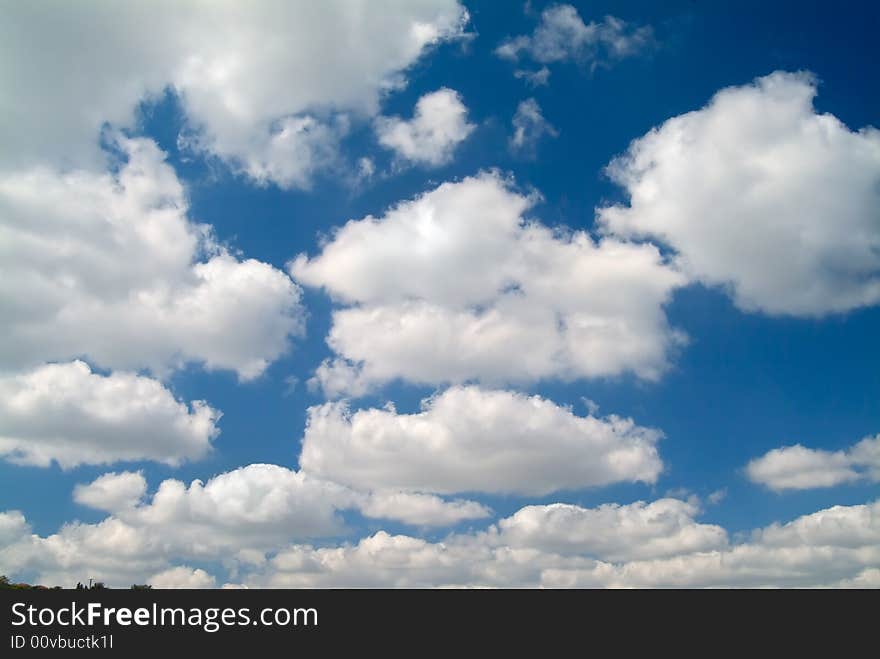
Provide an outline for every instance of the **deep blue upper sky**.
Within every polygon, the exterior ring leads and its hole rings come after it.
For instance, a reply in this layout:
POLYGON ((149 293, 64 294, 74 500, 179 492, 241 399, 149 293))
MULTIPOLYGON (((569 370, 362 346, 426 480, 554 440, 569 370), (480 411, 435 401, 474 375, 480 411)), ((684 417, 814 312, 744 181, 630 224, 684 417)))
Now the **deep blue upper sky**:
MULTIPOLYGON (((593 70, 570 62, 554 64, 549 85, 532 89, 511 74, 514 66, 492 54, 504 37, 532 32, 541 3, 527 14, 518 3, 468 2, 474 39, 440 46, 408 72, 409 86, 387 97, 382 113, 409 116, 418 97, 444 86, 459 91, 477 128, 447 165, 429 171, 416 166, 358 188, 321 174, 310 191, 261 187, 177 151, 177 136, 184 121, 173 95, 143 107, 141 133, 156 139, 188 188, 193 219, 214 225, 218 238, 249 256, 280 267, 300 252, 316 253, 319 236, 350 219, 380 214, 388 207, 444 182, 494 167, 513 174, 519 186, 537 188, 544 199, 531 213, 547 224, 590 229, 596 205, 620 198, 620 191, 604 176, 603 167, 633 140, 670 117, 702 107, 716 91, 779 70, 811 70, 820 79, 816 110, 836 115, 851 128, 880 124, 880 89, 875 81, 880 8, 875 3, 763 2, 574 2, 585 21, 609 14, 654 28, 657 45, 648 53, 593 70), (510 122, 519 101, 534 96, 560 136, 540 141, 535 159, 517 157, 507 149, 510 122)), ((722 504, 708 507, 703 518, 736 532, 795 517, 829 505, 861 503, 880 494, 880 484, 861 484, 772 495, 743 477, 744 464, 774 447, 795 443, 834 451, 880 431, 880 307, 819 319, 775 318, 738 311, 721 292, 693 285, 678 292, 667 310, 672 324, 685 330, 692 341, 676 356, 672 370, 656 384, 630 378, 541 384, 528 389, 584 412, 582 397, 598 402, 602 412, 627 416, 666 433, 659 449, 667 467, 656 486, 626 485, 554 495, 545 499, 591 505, 649 499, 682 487, 702 496, 725 487, 728 493, 722 504)), ((306 289, 307 337, 257 381, 241 384, 232 373, 207 373, 197 367, 174 375, 170 385, 182 400, 205 399, 224 413, 212 456, 174 469, 150 463, 131 465, 143 469, 152 488, 163 478, 200 479, 256 461, 295 466, 307 407, 323 400, 304 383, 329 352, 325 344, 331 305, 324 293, 306 289)), ((51 533, 67 520, 96 521, 103 516, 71 502, 71 488, 109 470, 104 467, 81 467, 68 471, 0 464, 4 508, 23 509, 39 534, 51 533)), ((364 406, 394 400, 399 411, 413 410, 430 389, 396 383, 361 401, 364 406)), ((371 156, 383 170, 391 163, 367 126, 356 127, 344 144, 347 157, 371 156)), ((503 515, 518 509, 524 499, 475 496, 503 515)))

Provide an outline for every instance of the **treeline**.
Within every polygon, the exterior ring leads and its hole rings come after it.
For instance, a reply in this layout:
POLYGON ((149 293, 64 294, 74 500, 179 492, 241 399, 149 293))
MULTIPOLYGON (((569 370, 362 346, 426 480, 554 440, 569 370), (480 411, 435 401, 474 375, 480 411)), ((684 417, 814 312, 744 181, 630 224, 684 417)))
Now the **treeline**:
MULTIPOLYGON (((30 584, 22 582, 13 582, 5 575, 0 575, 0 589, 25 590, 62 590, 62 586, 56 586, 50 587, 39 584, 30 584)), ((93 582, 88 585, 78 582, 74 590, 105 590, 109 588, 102 582, 93 582)), ((148 584, 131 584, 130 590, 149 590, 153 587, 148 584)))

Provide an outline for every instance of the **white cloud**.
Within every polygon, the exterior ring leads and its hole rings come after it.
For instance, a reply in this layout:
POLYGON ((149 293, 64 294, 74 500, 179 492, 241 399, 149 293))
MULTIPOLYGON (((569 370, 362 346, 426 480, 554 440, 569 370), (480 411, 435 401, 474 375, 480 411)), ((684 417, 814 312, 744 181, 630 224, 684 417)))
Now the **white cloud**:
POLYGON ((202 569, 196 569, 185 566, 178 566, 153 575, 145 581, 155 589, 199 589, 214 588, 216 585, 216 579, 202 569))
POLYGON ((120 521, 150 536, 150 542, 183 549, 194 554, 204 551, 208 554, 225 549, 268 548, 286 538, 326 537, 339 534, 344 529, 336 510, 350 505, 351 493, 346 489, 276 465, 252 464, 213 477, 205 483, 195 479, 188 487, 181 481, 170 479, 162 482, 150 501, 132 510, 114 510, 120 521))
POLYGON ((638 426, 630 419, 580 417, 546 399, 504 391, 488 391, 473 387, 454 387, 422 402, 422 410, 414 414, 398 414, 392 409, 362 409, 350 413, 345 403, 330 403, 310 408, 300 461, 301 468, 307 473, 364 490, 389 488, 446 494, 472 491, 539 495, 566 489, 577 489, 623 481, 654 482, 663 467, 655 446, 662 433, 638 426))
MULTIPOLYGON (((272 127, 268 135, 257 144, 250 144, 242 148, 242 153, 236 161, 246 174, 257 183, 263 185, 274 183, 283 188, 310 188, 314 172, 330 168, 337 164, 339 142, 349 130, 349 121, 340 115, 326 121, 321 121, 311 116, 296 116, 278 120, 272 127)), ((180 143, 198 148, 206 148, 197 136, 188 138, 180 143)))
POLYGON ((398 491, 384 491, 380 490, 369 495, 359 507, 361 511, 366 517, 375 518, 395 519, 408 524, 423 526, 450 526, 465 520, 483 519, 491 515, 491 509, 477 502, 458 499, 450 501, 446 501, 436 496, 428 494, 398 491))
POLYGON ((128 509, 138 505, 147 491, 147 484, 146 480, 141 472, 110 472, 99 477, 90 483, 77 485, 74 490, 73 497, 76 502, 96 509, 111 512, 128 509))
POLYGON ((510 148, 514 151, 534 154, 538 141, 545 136, 555 137, 559 134, 554 127, 544 118, 539 105, 533 97, 519 103, 512 121, 514 131, 509 141, 510 148))
POLYGON ((635 27, 614 16, 606 16, 602 21, 585 24, 575 8, 570 5, 554 5, 542 11, 541 20, 532 35, 521 35, 504 41, 495 51, 499 57, 516 61, 526 55, 541 64, 570 60, 591 65, 633 56, 650 45, 653 40, 653 31, 649 26, 635 27))
POLYGON ((55 460, 63 469, 83 464, 105 464, 118 461, 153 460, 173 465, 203 457, 211 448, 211 442, 219 431, 215 425, 221 414, 202 401, 186 403, 176 400, 172 393, 156 380, 128 373, 115 373, 105 376, 95 373, 82 361, 45 365, 26 372, 0 376, 0 455, 15 463, 48 467, 55 460))
POLYGON ((666 497, 650 503, 638 502, 629 505, 607 504, 592 509, 566 504, 556 504, 526 507, 499 522, 496 542, 513 547, 532 547, 548 553, 564 555, 586 555, 606 561, 617 562, 677 555, 723 548, 727 543, 727 532, 719 526, 694 522, 700 508, 694 503, 666 497))
MULTIPOLYGON (((267 553, 304 539, 336 537, 347 533, 340 511, 357 509, 369 518, 397 520, 417 526, 446 526, 486 517, 492 512, 482 504, 461 500, 445 501, 436 496, 416 492, 358 491, 273 464, 253 464, 217 475, 205 482, 196 479, 188 485, 174 478, 163 481, 153 495, 144 502, 145 484, 140 474, 129 472, 105 474, 91 483, 78 485, 73 494, 77 502, 113 513, 95 525, 75 521, 62 526, 57 533, 45 537, 35 536, 19 511, 0 512, 0 563, 5 571, 29 570, 43 583, 75 584, 77 580, 92 578, 118 586, 144 582, 147 575, 163 572, 180 560, 220 560, 229 565, 262 565, 267 553)), ((162 576, 163 583, 201 576, 173 571, 162 576)))
MULTIPOLYGON (((242 586, 319 587, 543 586, 548 587, 759 587, 876 586, 880 561, 880 501, 857 506, 837 506, 754 531, 749 539, 732 544, 722 528, 695 520, 698 511, 693 503, 664 499, 656 502, 601 506, 593 509, 567 505, 529 506, 483 531, 453 534, 438 542, 380 531, 353 544, 318 547, 300 544, 276 546, 268 558, 261 552, 240 551, 235 559, 227 552, 225 564, 230 578, 242 586)), ((114 517, 96 525, 69 524, 50 537, 34 536, 20 512, 0 513, 0 564, 9 575, 34 574, 41 583, 68 584, 94 577, 116 586, 145 582, 150 574, 179 585, 201 576, 190 568, 174 569, 181 562, 205 556, 205 547, 195 544, 186 551, 163 552, 114 517)), ((210 539, 210 523, 231 527, 218 517, 204 517, 203 537, 210 539)), ((172 533, 171 526, 155 533, 167 539, 172 533)), ((250 538, 245 528, 239 538, 250 538)))
POLYGON ((534 200, 518 193, 496 173, 485 173, 454 183, 446 183, 412 201, 403 202, 378 219, 370 216, 339 228, 317 257, 298 256, 288 267, 295 278, 306 285, 323 287, 336 299, 350 306, 334 312, 328 343, 341 359, 326 363, 316 376, 328 394, 365 391, 374 385, 397 378, 428 384, 477 380, 487 383, 525 382, 554 377, 567 379, 616 375, 630 371, 645 379, 657 379, 666 368, 669 352, 684 339, 668 325, 663 306, 685 278, 665 263, 656 247, 607 238, 595 243, 587 233, 556 231, 522 217, 534 200))
POLYGON ((789 489, 808 489, 834 486, 866 479, 876 482, 880 480, 880 434, 874 437, 868 437, 853 446, 843 450, 833 451, 806 448, 800 444, 774 449, 748 463, 746 472, 749 479, 777 491, 789 489))
POLYGON ((312 588, 328 587, 407 588, 455 586, 515 586, 533 583, 547 559, 540 552, 533 550, 494 549, 472 538, 435 543, 419 538, 380 531, 352 545, 318 548, 306 545, 298 545, 282 550, 261 570, 244 575, 245 583, 251 587, 312 588))
POLYGON ((5 512, 0 512, 0 547, 4 547, 19 541, 30 533, 30 527, 21 511, 7 511, 5 512))
POLYGON ((699 282, 726 287, 741 310, 815 317, 875 304, 880 300, 880 228, 876 220, 880 196, 880 131, 869 127, 853 133, 833 115, 816 113, 812 105, 817 83, 809 74, 777 72, 744 86, 723 89, 702 109, 674 117, 631 144, 626 154, 610 163, 609 174, 629 194, 629 205, 600 209, 598 218, 607 231, 622 236, 645 236, 665 242, 678 252, 680 266, 699 282))
MULTIPOLYGON (((174 479, 164 480, 149 500, 135 507, 118 507, 110 517, 96 524, 74 522, 63 525, 56 534, 45 537, 27 535, 0 553, 0 563, 10 569, 22 564, 35 572, 41 582, 69 585, 90 578, 116 585, 143 583, 147 576, 163 571, 179 560, 235 559, 239 552, 246 557, 301 539, 339 535, 344 529, 337 512, 339 505, 348 505, 350 494, 345 488, 316 480, 278 466, 255 464, 219 475, 204 483, 196 479, 189 486, 174 479)), ((86 488, 93 490, 101 486, 100 480, 86 488)))
POLYGON ((148 369, 160 375, 192 361, 210 369, 230 369, 246 380, 257 376, 289 347, 289 337, 303 333, 303 318, 299 289, 285 273, 253 259, 240 260, 215 244, 208 228, 187 220, 187 201, 181 184, 153 141, 118 137, 117 145, 128 158, 116 174, 100 174, 82 170, 63 172, 44 167, 0 176, 0 333, 0 369, 28 368, 47 361, 64 361, 82 356, 97 366, 118 369, 148 369))
POLYGON ((287 1, 184 3, 167 1, 137 0, 126 2, 57 7, 50 11, 22 2, 9 7, 0 29, 0 96, 14 95, 17 102, 4 104, 0 112, 0 141, 5 145, 0 163, 16 168, 42 162, 93 167, 103 160, 97 141, 102 125, 134 125, 137 103, 171 89, 179 96, 189 124, 188 142, 215 155, 260 182, 272 181, 284 186, 307 185, 313 171, 332 161, 340 131, 332 114, 374 115, 383 90, 402 83, 402 73, 432 44, 461 36, 467 13, 455 0, 388 0, 378 11, 365 0, 287 1))
MULTIPOLYGON (((429 587, 433 586, 548 587, 760 587, 875 586, 880 557, 880 502, 858 506, 829 508, 791 522, 756 531, 751 541, 730 545, 722 528, 693 521, 685 503, 667 501, 610 508, 612 525, 605 528, 602 510, 574 509, 565 512, 579 521, 593 517, 599 538, 583 536, 583 545, 577 542, 581 529, 575 524, 572 543, 566 542, 567 527, 554 525, 553 506, 530 518, 537 525, 528 536, 537 546, 504 542, 504 532, 455 535, 436 543, 416 538, 379 532, 352 545, 317 548, 301 544, 281 551, 266 564, 244 576, 243 582, 252 586, 293 587, 429 587), (561 542, 562 554, 543 546, 542 532, 549 522, 550 537, 561 542), (672 521, 644 514, 657 504, 673 509, 672 521), (638 537, 649 549, 627 544, 638 537), (633 526, 616 525, 620 518, 627 519, 633 526), (644 558, 629 557, 642 551, 644 558)), ((500 523, 510 525, 517 515, 500 523)))
POLYGON ((438 166, 449 162, 452 158, 455 148, 470 135, 475 126, 467 121, 467 109, 457 91, 446 88, 424 95, 417 101, 412 119, 406 120, 399 117, 378 117, 375 122, 375 129, 380 144, 394 151, 398 158, 427 166, 438 166))

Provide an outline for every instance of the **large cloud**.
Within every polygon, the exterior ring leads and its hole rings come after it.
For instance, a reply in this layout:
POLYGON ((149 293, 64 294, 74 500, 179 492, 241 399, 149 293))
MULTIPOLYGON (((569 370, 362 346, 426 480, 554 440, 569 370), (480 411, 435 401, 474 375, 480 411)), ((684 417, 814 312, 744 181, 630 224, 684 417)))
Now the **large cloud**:
MULTIPOLYGON (((252 586, 295 587, 376 587, 485 586, 508 587, 756 587, 875 586, 880 557, 880 502, 860 506, 834 507, 801 517, 788 524, 757 530, 749 541, 730 545, 723 529, 694 521, 685 503, 665 500, 648 504, 638 503, 604 511, 574 508, 564 513, 578 521, 592 518, 598 538, 585 537, 576 522, 567 539, 566 527, 556 526, 558 507, 536 508, 529 521, 535 524, 525 543, 494 528, 487 533, 449 536, 443 543, 379 532, 353 545, 319 548, 301 544, 280 552, 265 565, 242 576, 252 586), (658 522, 649 509, 670 511, 674 521, 658 522), (542 537, 545 531, 562 552, 558 554, 542 537)), ((501 522, 498 527, 513 526, 521 512, 501 522)))
POLYGON ((64 525, 57 533, 44 537, 27 534, 0 554, 0 562, 7 571, 20 564, 36 571, 44 581, 69 585, 88 577, 119 585, 143 582, 148 576, 165 570, 175 564, 178 557, 196 561, 223 559, 261 560, 262 552, 298 538, 335 536, 343 532, 343 524, 337 513, 338 505, 348 505, 350 496, 346 490, 273 465, 251 465, 215 477, 204 483, 197 480, 188 485, 176 480, 164 480, 149 501, 131 507, 131 500, 97 495, 96 490, 134 478, 129 474, 118 474, 78 488, 78 500, 102 508, 114 507, 113 514, 97 524, 74 522, 64 525))
MULTIPOLYGON (((269 515, 250 522, 241 520, 234 506, 230 521, 209 513, 201 517, 202 542, 190 533, 176 539, 174 523, 186 518, 206 493, 199 492, 183 511, 162 504, 150 535, 113 517, 97 525, 70 524, 48 538, 34 535, 20 512, 0 513, 0 566, 14 578, 27 573, 48 584, 71 584, 91 576, 115 585, 142 583, 154 574, 166 586, 196 582, 208 586, 214 579, 193 569, 175 567, 211 555, 215 526, 226 535, 238 520, 244 524, 235 541, 236 555, 227 548, 224 558, 228 577, 246 585, 282 587, 578 586, 645 587, 876 586, 880 560, 880 502, 851 506, 837 506, 754 531, 748 539, 732 543, 722 528, 697 521, 698 505, 673 499, 589 508, 556 504, 527 507, 483 531, 453 534, 438 542, 380 531, 353 544, 318 547, 303 544, 277 545, 268 557, 261 549, 246 550, 268 540, 269 515), (261 528, 253 540, 254 525, 261 528)), ((271 498, 259 510, 280 509, 286 497, 271 498)))
POLYGON ((853 446, 844 450, 832 451, 808 448, 798 444, 775 449, 749 462, 745 472, 751 480, 777 491, 792 489, 808 489, 834 486, 861 480, 880 481, 880 435, 867 437, 853 446))
POLYGON ((255 377, 288 348, 289 337, 303 332, 299 288, 281 271, 253 259, 240 260, 215 243, 207 227, 189 222, 185 193, 174 172, 152 140, 118 138, 117 144, 127 159, 116 174, 100 174, 82 170, 67 172, 44 168, 0 176, 0 334, 0 368, 24 368, 48 361, 61 361, 82 356, 101 367, 129 369, 148 368, 158 375, 192 361, 211 369, 234 369, 243 380, 255 377))
POLYGON ((626 481, 654 482, 663 467, 655 448, 660 432, 638 426, 628 419, 580 417, 548 400, 504 391, 487 391, 474 387, 454 387, 422 402, 422 410, 415 414, 398 414, 392 409, 365 409, 350 413, 344 403, 330 403, 310 408, 300 461, 303 471, 360 489, 392 488, 446 494, 471 491, 499 493, 539 494, 626 481))
POLYGON ((323 365, 317 376, 326 391, 358 393, 375 384, 397 378, 432 384, 478 380, 491 383, 531 381, 548 377, 575 378, 615 375, 630 371, 646 379, 656 379, 667 366, 668 352, 683 337, 669 327, 662 307, 684 277, 666 265, 655 246, 631 244, 608 238, 595 242, 587 233, 555 231, 523 217, 533 200, 516 192, 497 174, 485 173, 454 183, 446 183, 412 201, 401 203, 379 219, 369 216, 339 228, 317 257, 298 256, 290 265, 290 272, 304 284, 322 287, 348 307, 335 312, 328 342, 341 359, 323 365))
MULTIPOLYGON (((309 538, 332 538, 348 533, 341 512, 356 509, 368 518, 391 519, 418 526, 441 526, 487 517, 491 511, 481 504, 460 500, 446 501, 434 495, 389 490, 358 491, 273 464, 253 464, 214 476, 206 482, 195 480, 188 485, 175 479, 164 480, 152 496, 144 501, 146 484, 141 474, 133 472, 110 473, 75 488, 74 497, 77 502, 112 514, 97 524, 67 523, 56 533, 43 538, 32 534, 24 517, 17 512, 0 513, 0 571, 30 570, 38 574, 41 581, 71 585, 88 577, 120 585, 143 582, 148 575, 163 571, 180 560, 262 564, 266 553, 309 538)), ((172 577, 190 577, 178 570, 161 577, 173 581, 172 577)))
POLYGON ((52 364, 14 375, 0 375, 0 456, 20 464, 47 466, 54 460, 64 469, 83 464, 104 464, 118 461, 153 460, 173 465, 202 457, 211 449, 211 442, 218 433, 216 422, 220 414, 202 401, 186 404, 175 399, 172 393, 156 380, 127 373, 115 373, 105 376, 95 373, 82 361, 61 364, 52 364))
POLYGON ((14 102, 0 102, 0 165, 17 167, 46 162, 92 166, 102 160, 97 138, 103 124, 131 125, 138 102, 170 88, 178 94, 190 123, 192 144, 220 157, 258 181, 273 181, 286 186, 308 185, 312 170, 332 160, 334 143, 345 129, 344 117, 332 118, 333 113, 350 112, 369 116, 375 113, 382 90, 402 83, 401 74, 429 45, 460 35, 467 12, 454 0, 387 0, 379 10, 366 0, 287 1, 265 0, 258 2, 138 0, 124 3, 56 4, 51 7, 19 2, 7 7, 0 28, 0 98, 14 98, 14 102))
POLYGON ((816 113, 812 105, 817 83, 810 75, 777 72, 745 86, 721 90, 705 108, 673 118, 632 143, 627 153, 609 166, 609 175, 629 193, 630 205, 602 208, 598 216, 607 231, 623 236, 647 236, 667 243, 678 252, 680 264, 691 276, 707 284, 728 287, 738 308, 775 314, 813 316, 850 310, 880 302, 880 227, 877 210, 880 205, 880 131, 869 127, 853 133, 833 115, 816 113))
POLYGON ((423 96, 416 103, 413 119, 407 120, 397 117, 380 117, 376 119, 375 128, 379 142, 385 147, 393 150, 399 159, 430 166, 438 166, 449 162, 457 145, 467 138, 475 126, 467 122, 467 110, 458 93, 448 88, 444 88, 423 96))

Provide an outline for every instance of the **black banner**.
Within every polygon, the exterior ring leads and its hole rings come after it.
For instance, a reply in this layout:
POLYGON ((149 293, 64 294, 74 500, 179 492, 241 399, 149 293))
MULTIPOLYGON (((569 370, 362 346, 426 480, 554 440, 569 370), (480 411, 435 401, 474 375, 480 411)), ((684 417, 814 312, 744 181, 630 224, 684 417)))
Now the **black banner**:
POLYGON ((0 590, 3 615, 2 657, 36 651, 87 650, 93 652, 169 651, 188 650, 249 651, 274 649, 340 651, 361 647, 372 652, 381 647, 419 651, 427 648, 465 651, 474 639, 498 648, 581 648, 580 654, 597 652, 599 647, 634 648, 699 648, 700 639, 714 638, 710 652, 735 646, 760 653, 771 640, 778 648, 806 644, 814 650, 821 645, 841 652, 869 639, 876 624, 877 592, 762 591, 715 592, 667 591, 444 591, 330 590, 70 591, 0 590))

